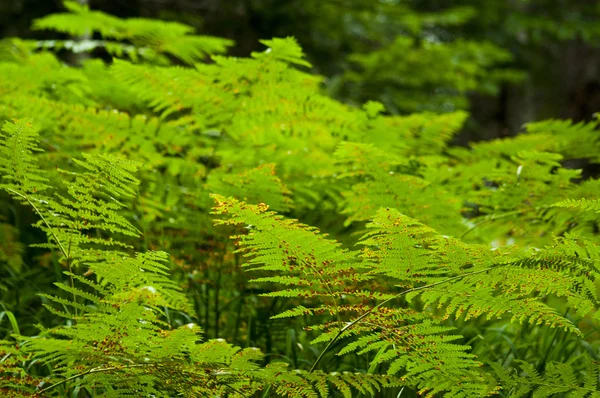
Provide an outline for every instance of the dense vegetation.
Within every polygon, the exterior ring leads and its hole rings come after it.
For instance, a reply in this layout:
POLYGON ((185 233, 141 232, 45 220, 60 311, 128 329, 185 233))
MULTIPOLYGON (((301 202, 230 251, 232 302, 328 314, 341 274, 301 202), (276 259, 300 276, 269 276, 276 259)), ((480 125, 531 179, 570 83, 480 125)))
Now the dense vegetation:
MULTIPOLYGON (((598 284, 600 276, 600 181, 590 175, 600 160, 599 121, 546 120, 527 124, 519 136, 458 146, 451 143, 467 122, 468 92, 495 90, 507 81, 519 81, 522 73, 506 64, 512 57, 507 50, 486 41, 427 43, 415 50, 415 38, 396 35, 392 47, 350 59, 363 67, 360 73, 344 74, 347 104, 334 98, 331 84, 325 90, 295 38, 262 39, 264 49, 244 58, 224 55, 234 43, 227 39, 196 35, 188 25, 141 18, 122 19, 67 1, 68 11, 36 20, 33 28, 56 32, 62 39, 39 41, 8 39, 0 43, 0 287, 0 394, 18 397, 163 397, 261 397, 534 396, 599 397, 600 353, 598 284), (388 63, 411 48, 404 71, 386 74, 388 63), (390 88, 384 93, 371 93, 370 82, 390 88)), ((447 13, 413 13, 414 35, 424 26, 441 28, 462 22, 469 12, 464 8, 447 13)))
MULTIPOLYGON (((295 36, 312 66, 311 72, 323 75, 323 88, 334 98, 360 106, 369 99, 384 103, 387 113, 402 114, 413 111, 471 109, 470 117, 453 141, 466 146, 468 141, 511 136, 520 132, 524 123, 556 117, 588 122, 600 107, 600 77, 598 71, 600 60, 600 8, 597 1, 580 0, 251 0, 76 0, 93 8, 123 18, 141 17, 183 22, 205 34, 234 40, 227 53, 245 58, 255 51, 264 51, 259 39, 295 36)), ((52 40, 61 37, 48 30, 28 29, 33 19, 61 10, 60 1, 36 0, 13 0, 0 3, 0 37, 25 37, 37 40, 52 40)))

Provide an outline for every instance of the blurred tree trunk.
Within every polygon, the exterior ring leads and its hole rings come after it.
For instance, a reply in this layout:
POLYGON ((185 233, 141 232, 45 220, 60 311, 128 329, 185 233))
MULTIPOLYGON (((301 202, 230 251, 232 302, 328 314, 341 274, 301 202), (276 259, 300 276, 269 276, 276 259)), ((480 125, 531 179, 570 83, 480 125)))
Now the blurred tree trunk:
POLYGON ((561 59, 564 78, 562 82, 564 87, 565 97, 565 101, 563 112, 560 116, 572 119, 576 121, 589 121, 595 112, 600 112, 600 50, 597 48, 593 48, 578 40, 572 41, 561 59))

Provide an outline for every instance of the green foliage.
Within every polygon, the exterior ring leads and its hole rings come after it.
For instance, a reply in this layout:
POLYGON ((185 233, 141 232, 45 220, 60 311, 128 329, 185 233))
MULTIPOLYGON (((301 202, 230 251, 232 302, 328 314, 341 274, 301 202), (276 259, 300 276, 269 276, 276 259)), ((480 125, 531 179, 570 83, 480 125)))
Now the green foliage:
POLYGON ((36 20, 33 25, 33 29, 44 30, 50 30, 76 36, 89 36, 94 33, 99 33, 103 40, 65 41, 48 41, 37 43, 37 47, 60 49, 65 48, 76 53, 86 52, 102 46, 111 56, 120 57, 126 56, 133 61, 145 60, 168 64, 170 59, 166 56, 172 56, 184 63, 191 64, 202 60, 208 55, 222 53, 232 44, 229 40, 205 36, 192 35, 193 28, 176 22, 166 22, 142 18, 120 19, 99 11, 91 11, 87 5, 82 5, 75 1, 65 1, 64 4, 69 12, 54 14, 36 20))
POLYGON ((451 111, 468 108, 469 104, 466 94, 473 91, 490 94, 497 94, 500 88, 500 83, 508 81, 517 82, 522 79, 522 74, 515 70, 499 68, 513 59, 510 53, 491 43, 461 40, 450 43, 440 42, 434 38, 425 40, 420 44, 410 37, 399 36, 393 43, 380 49, 364 54, 353 54, 348 59, 359 70, 347 72, 345 76, 347 90, 351 93, 356 93, 363 98, 381 98, 389 108, 397 113, 418 110, 441 111, 451 111), (383 93, 373 91, 385 86, 383 93))
POLYGON ((372 365, 391 362, 387 373, 392 375, 404 370, 402 380, 425 391, 437 392, 447 390, 452 394, 468 393, 483 396, 494 390, 479 379, 475 370, 478 365, 469 354, 464 352, 467 348, 451 343, 459 336, 438 336, 448 329, 405 309, 389 309, 380 313, 377 308, 368 304, 370 300, 384 297, 361 287, 362 283, 371 279, 368 273, 362 273, 360 268, 352 267, 357 255, 339 248, 339 244, 324 239, 308 227, 280 217, 260 206, 247 205, 234 200, 217 197, 216 214, 231 216, 224 223, 233 225, 248 223, 249 234, 236 237, 243 249, 252 257, 248 264, 255 271, 275 271, 275 275, 254 279, 254 282, 272 282, 294 287, 266 294, 271 297, 298 297, 303 299, 324 298, 323 303, 319 307, 309 308, 300 305, 275 317, 282 317, 329 314, 338 320, 312 326, 323 333, 313 342, 332 342, 338 338, 356 335, 358 339, 341 350, 339 355, 356 352, 360 354, 380 350, 372 365), (354 325, 365 316, 347 320, 341 318, 362 311, 370 315, 364 323, 350 331, 350 325, 354 325), (454 387, 458 382, 462 387, 454 387))
POLYGON ((253 282, 269 282, 284 285, 285 289, 265 294, 271 297, 296 297, 303 300, 324 297, 324 302, 315 307, 298 306, 275 317, 319 316, 329 313, 335 320, 322 325, 322 321, 311 327, 321 333, 313 342, 329 342, 326 350, 337 340, 344 337, 354 338, 338 354, 379 352, 369 365, 374 366, 389 362, 388 374, 402 373, 402 381, 432 395, 445 390, 451 396, 486 396, 496 389, 491 375, 479 374, 479 365, 467 351, 469 347, 450 343, 462 337, 444 334, 452 329, 441 325, 440 321, 453 315, 466 321, 485 315, 488 320, 510 314, 510 321, 543 325, 582 335, 577 327, 545 302, 549 295, 564 298, 581 317, 597 313, 596 282, 600 276, 595 265, 599 250, 581 241, 577 247, 585 254, 575 256, 568 250, 575 238, 569 237, 543 250, 525 251, 512 247, 494 250, 485 245, 469 245, 452 238, 439 235, 432 229, 393 210, 381 210, 367 227, 371 230, 358 243, 367 247, 362 256, 365 261, 351 268, 358 256, 336 248, 337 244, 320 237, 316 231, 267 211, 265 205, 248 205, 235 200, 216 197, 215 213, 228 217, 220 223, 247 226, 249 234, 234 237, 242 248, 251 258, 247 264, 255 271, 270 271, 269 276, 258 278, 253 282), (386 282, 409 288, 396 294, 374 292, 367 288, 377 275, 384 275, 386 282), (418 313, 410 306, 418 296, 421 306, 444 309, 444 313, 418 313), (406 306, 387 308, 381 306, 401 297, 406 297, 406 306), (370 304, 373 299, 383 300, 376 305, 370 304))
POLYGON ((556 363, 552 362, 548 363, 545 373, 542 376, 532 365, 525 363, 521 364, 522 375, 511 375, 499 366, 494 366, 494 368, 513 396, 520 397, 532 392, 534 397, 546 397, 569 393, 568 396, 575 397, 595 397, 599 396, 598 387, 598 364, 592 361, 586 356, 571 358, 568 363, 556 363), (581 371, 575 372, 572 365, 578 362, 583 362, 581 371))
POLYGON ((32 127, 31 122, 10 123, 6 121, 0 133, 2 140, 0 144, 0 154, 5 160, 0 169, 3 180, 2 189, 8 190, 16 195, 24 196, 50 188, 45 184, 47 180, 37 168, 37 159, 33 156, 35 152, 41 151, 37 144, 37 139, 38 135, 32 127))
MULTIPOLYGON (((477 121, 488 127, 499 121, 510 123, 515 117, 519 126, 524 120, 518 115, 497 115, 498 110, 511 112, 511 106, 503 103, 506 97, 495 100, 490 96, 502 95, 513 99, 509 92, 527 87, 540 94, 540 98, 531 100, 524 112, 533 112, 540 117, 551 117, 560 108, 566 113, 564 85, 554 83, 568 75, 566 57, 576 58, 579 66, 585 64, 584 53, 596 53, 600 40, 597 22, 600 12, 596 3, 585 0, 530 0, 516 1, 492 0, 484 2, 475 0, 379 1, 360 0, 337 2, 323 5, 317 0, 289 1, 274 12, 288 17, 280 31, 297 32, 299 40, 306 48, 312 63, 328 77, 327 87, 335 97, 358 104, 371 100, 382 101, 390 113, 399 114, 425 110, 445 112, 469 108, 478 101, 485 101, 481 109, 491 115, 474 115, 477 121), (302 8, 301 23, 296 23, 297 8, 302 8)), ((577 75, 586 84, 597 79, 594 75, 577 75)), ((484 138, 483 131, 473 131, 473 136, 484 138)), ((596 110, 588 109, 586 117, 596 110)), ((571 106, 575 106, 575 100, 569 99, 571 106)), ((271 6, 277 3, 263 0, 271 6)))
MULTIPOLYGON (((7 121, 0 133, 0 284, 1 300, 0 391, 7 396, 280 396, 299 397, 420 395, 453 397, 512 396, 596 396, 597 385, 600 255, 598 244, 600 182, 568 166, 575 160, 598 164, 597 120, 584 124, 554 120, 532 123, 517 137, 457 147, 451 143, 469 116, 465 111, 389 116, 383 103, 371 101, 359 109, 336 101, 321 92, 321 78, 308 73, 302 49, 292 37, 261 41, 269 48, 244 59, 213 54, 210 64, 203 57, 224 50, 205 47, 182 25, 154 21, 120 20, 69 2, 70 12, 40 19, 36 26, 80 36, 94 31, 102 37, 155 51, 143 59, 86 60, 78 67, 64 65, 51 53, 16 39, 3 43, 0 61, 0 118, 7 121)), ((485 72, 506 54, 457 41, 455 50, 469 59, 447 72, 465 69, 464 81, 450 81, 446 74, 422 67, 424 73, 455 90, 447 101, 458 100, 469 89, 495 83, 485 72)), ((430 22, 452 27, 468 21, 473 11, 458 7, 452 12, 407 18, 402 23, 407 32, 422 32, 430 22)), ((412 42, 427 54, 448 57, 450 48, 412 42)), ((405 86, 419 92, 428 79, 417 76, 405 86)), ((393 98, 418 104, 415 95, 393 98)))
MULTIPOLYGON (((55 283, 58 288, 72 295, 72 299, 41 293, 41 297, 63 309, 44 304, 51 314, 71 320, 69 324, 42 331, 36 338, 26 338, 20 335, 17 327, 12 327, 19 352, 7 347, 2 350, 4 366, 0 369, 5 376, 1 386, 6 392, 14 390, 27 394, 41 395, 52 394, 64 384, 75 383, 77 388, 103 392, 104 396, 160 394, 182 394, 194 396, 210 393, 246 396, 267 383, 275 385, 281 393, 296 396, 311 396, 315 394, 308 382, 317 380, 318 376, 305 378, 295 377, 296 381, 277 376, 286 369, 266 369, 260 372, 255 363, 263 357, 256 348, 241 349, 230 345, 219 339, 201 343, 201 329, 193 323, 171 330, 165 319, 168 310, 191 310, 176 284, 168 276, 168 255, 163 252, 148 252, 131 255, 121 249, 106 249, 114 245, 128 247, 110 238, 99 238, 87 235, 90 230, 137 236, 135 228, 116 212, 123 206, 116 199, 132 195, 132 186, 139 182, 130 173, 137 171, 138 164, 107 155, 85 156, 85 161, 74 159, 75 164, 86 170, 67 183, 67 192, 73 196, 71 200, 57 194, 56 198, 42 197, 27 182, 40 180, 33 156, 23 157, 18 164, 13 153, 15 166, 5 171, 4 180, 20 182, 1 186, 17 199, 27 202, 42 219, 38 226, 48 234, 53 244, 40 246, 59 249, 69 269, 63 273, 70 277, 70 285, 55 283), (26 374, 10 356, 52 366, 52 376, 34 385, 21 381, 14 373, 26 374), (110 197, 112 202, 104 201, 101 197, 110 197), (86 268, 84 274, 75 270, 86 268)), ((29 151, 38 149, 35 135, 29 123, 15 122, 4 127, 6 145, 18 143, 29 151)), ((356 381, 356 386, 372 389, 369 379, 356 381)), ((326 387, 327 375, 319 382, 326 387)), ((14 322, 13 313, 5 312, 14 322)))

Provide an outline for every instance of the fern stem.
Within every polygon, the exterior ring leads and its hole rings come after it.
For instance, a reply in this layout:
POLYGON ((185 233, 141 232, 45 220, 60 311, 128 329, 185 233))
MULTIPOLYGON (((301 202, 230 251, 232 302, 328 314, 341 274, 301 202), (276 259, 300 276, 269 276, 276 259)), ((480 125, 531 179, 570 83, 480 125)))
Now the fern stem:
POLYGON ((95 367, 88 370, 67 378, 59 382, 53 384, 39 391, 37 394, 40 395, 48 391, 78 378, 89 374, 105 372, 109 372, 115 370, 120 370, 130 368, 147 366, 156 365, 152 363, 148 364, 136 364, 120 366, 106 367, 95 367))
MULTIPOLYGON (((74 281, 70 254, 71 252, 72 243, 72 239, 69 239, 69 242, 67 256, 67 264, 69 269, 69 273, 71 288, 75 289, 74 288, 74 281)), ((77 303, 76 294, 75 295, 75 290, 73 290, 73 300, 75 304, 77 303)), ((76 306, 74 308, 75 312, 75 316, 78 317, 78 310, 76 306)))
POLYGON ((390 298, 383 301, 370 309, 362 315, 351 322, 347 323, 347 325, 340 329, 334 337, 322 351, 317 359, 310 368, 309 373, 313 372, 331 346, 340 338, 342 334, 353 327, 376 310, 385 305, 391 301, 410 293, 431 288, 440 285, 444 284, 469 276, 487 272, 495 267, 489 267, 478 271, 475 271, 449 278, 444 280, 427 285, 422 286, 405 290, 390 298))
POLYGON ((215 338, 218 338, 220 333, 219 326, 220 317, 221 313, 220 304, 220 292, 222 276, 222 268, 224 263, 225 253, 222 253, 220 261, 218 266, 217 277, 215 282, 214 313, 214 324, 215 322, 214 328, 215 338))
MULTIPOLYGON (((512 216, 521 214, 526 212, 531 209, 522 209, 503 213, 495 214, 495 213, 487 216, 482 220, 476 223, 472 226, 463 232, 458 238, 461 239, 477 228, 481 225, 491 221, 510 217, 512 216)), ((552 207, 551 205, 546 205, 544 206, 539 206, 532 209, 536 211, 540 210, 545 209, 552 207)))
POLYGON ((524 209, 514 211, 505 213, 488 215, 482 220, 476 223, 472 226, 463 232, 459 237, 459 240, 463 238, 478 227, 483 224, 487 223, 487 222, 509 217, 523 213, 526 210, 524 209))
MULTIPOLYGON (((42 213, 37 207, 30 199, 27 195, 24 195, 10 188, 6 188, 7 190, 20 197, 27 201, 33 208, 37 214, 38 214, 49 230, 54 239, 63 255, 66 259, 69 270, 70 276, 70 283, 72 288, 74 288, 73 272, 72 271, 70 254, 71 248, 71 239, 69 242, 69 246, 68 251, 66 250, 48 222, 42 213)), ((73 291, 73 299, 74 303, 77 303, 76 296, 73 291)), ((75 306, 75 316, 78 317, 78 311, 75 306)))
POLYGON ((273 384, 269 384, 265 391, 264 392, 262 396, 262 398, 267 398, 270 392, 272 385, 273 384))
MULTIPOLYGON (((160 366, 156 363, 143 363, 141 364, 135 364, 118 366, 104 367, 100 366, 92 368, 84 372, 74 375, 63 380, 59 382, 53 384, 37 392, 37 396, 38 395, 42 396, 42 394, 52 389, 76 379, 90 374, 106 372, 115 371, 132 368, 151 366, 160 366)), ((236 388, 232 386, 227 383, 222 383, 237 393, 243 396, 243 393, 236 388)))
POLYGON ((45 223, 56 242, 60 250, 67 259, 69 256, 67 252, 49 224, 41 212, 33 202, 29 198, 27 195, 24 195, 10 188, 5 189, 20 197, 27 201, 31 205, 42 220, 45 223))

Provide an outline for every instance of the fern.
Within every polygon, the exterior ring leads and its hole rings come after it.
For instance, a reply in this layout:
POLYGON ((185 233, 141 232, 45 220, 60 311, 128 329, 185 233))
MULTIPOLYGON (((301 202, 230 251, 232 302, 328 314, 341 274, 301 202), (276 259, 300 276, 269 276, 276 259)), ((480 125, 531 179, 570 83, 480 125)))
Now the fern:
POLYGON ((585 355, 570 359, 568 363, 549 362, 543 375, 528 363, 521 363, 521 374, 515 375, 510 374, 497 364, 491 364, 499 377, 505 384, 507 393, 515 397, 521 397, 531 393, 536 397, 545 397, 556 396, 560 394, 567 394, 571 397, 598 397, 598 364, 585 355))
MULTIPOLYGON (((223 394, 246 396, 268 385, 273 385, 279 394, 289 396, 326 397, 329 384, 341 389, 347 398, 352 388, 365 392, 396 384, 393 380, 384 376, 363 377, 351 375, 295 374, 280 366, 259 368, 257 364, 263 357, 257 349, 240 349, 217 339, 200 343, 202 330, 192 323, 170 330, 164 319, 167 309, 190 310, 187 301, 175 283, 168 278, 167 253, 149 252, 131 255, 124 251, 128 246, 112 240, 97 238, 86 235, 86 231, 119 233, 138 237, 137 230, 117 212, 124 206, 115 198, 131 196, 138 181, 133 175, 139 165, 108 155, 99 155, 73 161, 86 171, 79 173, 60 171, 73 179, 66 183, 69 197, 57 194, 43 200, 25 184, 2 184, 3 188, 31 205, 42 219, 38 226, 49 234, 54 244, 40 246, 60 250, 70 270, 65 272, 72 284, 56 283, 58 288, 71 295, 73 299, 45 294, 40 295, 46 302, 45 307, 54 315, 70 319, 73 323, 46 330, 38 338, 26 338, 17 334, 19 352, 4 347, 1 373, 13 375, 4 379, 1 388, 43 395, 52 394, 70 384, 100 392, 107 397, 146 394, 182 394, 186 395, 223 394), (11 357, 27 353, 28 359, 52 367, 52 377, 39 380, 36 385, 30 383, 32 379, 21 380, 25 375, 11 357), (76 271, 83 267, 88 269, 83 273, 76 271), (15 372, 20 372, 21 377, 14 377, 15 372)), ((29 150, 39 150, 30 124, 16 122, 5 127, 6 143, 20 142, 29 150)), ((41 175, 32 157, 24 157, 19 164, 4 171, 6 181, 15 181, 25 169, 32 177, 41 175)))
POLYGON ((286 276, 278 277, 276 282, 299 287, 295 289, 287 289, 270 295, 289 297, 301 296, 306 298, 320 296, 331 299, 331 303, 336 303, 340 293, 335 291, 344 285, 361 280, 352 264, 356 262, 356 254, 340 249, 338 243, 327 240, 316 234, 314 229, 301 224, 296 224, 291 220, 286 220, 272 212, 267 212, 268 206, 263 204, 249 205, 231 198, 227 199, 216 195, 217 206, 213 209, 215 214, 231 215, 232 217, 221 223, 235 225, 245 225, 252 233, 248 235, 240 235, 236 237, 244 249, 256 254, 247 264, 255 270, 292 272, 286 276))
MULTIPOLYGON (((362 107, 347 106, 323 94, 322 78, 308 73, 310 66, 295 38, 276 38, 260 42, 268 48, 243 59, 221 55, 230 41, 196 35, 186 25, 140 19, 119 19, 68 1, 68 12, 36 20, 36 28, 67 34, 73 39, 37 42, 13 39, 0 43, 0 118, 32 118, 6 123, 0 135, 0 288, 2 292, 0 386, 3 395, 61 396, 82 393, 94 396, 303 396, 308 397, 416 394, 428 396, 592 396, 597 388, 598 252, 598 180, 570 167, 574 164, 598 164, 597 120, 586 123, 552 120, 527 124, 523 135, 457 147, 451 143, 468 118, 466 111, 389 116, 401 109, 423 109, 423 102, 438 108, 440 98, 462 107, 465 91, 519 77, 513 71, 496 69, 491 82, 486 71, 506 59, 497 49, 464 42, 449 46, 400 40, 390 46, 396 52, 410 48, 401 66, 458 56, 469 60, 435 76, 407 75, 362 107), (114 58, 110 64, 90 57, 77 67, 67 66, 49 51, 62 49, 79 52, 102 48, 114 58), (450 89, 432 96, 419 91, 429 78, 450 89), (458 83, 447 78, 465 65, 473 66, 458 83), (248 280, 239 268, 243 255, 254 279, 248 280), (388 97, 394 91, 414 92, 418 95, 388 97), (231 250, 228 234, 233 234, 239 251, 231 250)), ((465 21, 469 12, 454 10, 459 14, 402 16, 401 24, 415 33, 431 22, 465 21)), ((390 78, 389 71, 379 72, 391 58, 379 51, 354 58, 374 80, 390 78)))
POLYGON ((555 203, 554 206, 558 207, 582 209, 584 211, 593 211, 599 214, 600 210, 600 201, 597 199, 589 199, 584 198, 577 200, 573 199, 569 199, 555 203))
POLYGON ((482 245, 469 245, 455 239, 438 235, 434 230, 393 210, 380 210, 369 226, 369 231, 359 243, 367 247, 363 254, 365 261, 351 268, 347 266, 356 260, 352 253, 337 249, 335 243, 324 240, 307 227, 267 211, 265 205, 250 205, 216 196, 215 214, 228 217, 219 223, 247 226, 249 234, 235 237, 250 259, 248 264, 253 270, 274 273, 253 281, 277 283, 286 286, 266 296, 305 299, 321 296, 331 299, 330 304, 312 308, 300 305, 277 316, 284 317, 331 315, 333 320, 311 328, 322 333, 312 343, 329 342, 325 353, 337 339, 352 337, 354 341, 346 345, 338 354, 379 352, 372 364, 389 363, 388 374, 401 373, 405 382, 431 394, 446 391, 451 395, 480 396, 492 393, 495 389, 493 380, 476 370, 478 365, 466 351, 468 346, 452 343, 461 337, 444 334, 452 329, 441 325, 434 311, 430 316, 410 311, 410 305, 418 297, 424 307, 445 308, 442 320, 452 315, 466 320, 484 315, 489 319, 510 314, 512 321, 546 325, 582 335, 577 327, 545 302, 548 295, 565 298, 581 317, 597 311, 595 283, 599 276, 595 264, 597 251, 591 248, 589 253, 579 248, 576 255, 569 255, 572 237, 557 241, 555 246, 536 251, 511 248, 494 250, 482 245), (371 282, 376 275, 382 275, 409 289, 396 294, 378 295, 361 289, 362 284, 371 282), (409 308, 384 308, 383 305, 405 296, 409 308), (384 300, 374 306, 368 303, 377 297, 384 300), (338 298, 343 298, 348 304, 339 305, 338 298), (358 311, 359 316, 342 319, 358 311))
POLYGON ((239 195, 241 200, 250 203, 260 203, 259 198, 270 204, 272 208, 280 212, 284 212, 290 210, 292 206, 291 200, 288 196, 292 193, 276 175, 274 164, 267 164, 244 172, 239 175, 225 175, 214 173, 209 176, 207 187, 207 191, 219 194, 225 196, 239 195))
MULTIPOLYGON (((419 294, 425 306, 438 303, 438 307, 446 307, 446 317, 454 313, 457 318, 463 315, 467 319, 485 314, 489 318, 507 313, 511 314, 513 320, 521 322, 526 319, 533 323, 543 323, 552 327, 560 327, 579 333, 575 326, 541 301, 549 294, 565 297, 580 310, 583 317, 597 306, 594 284, 598 276, 593 259, 581 260, 568 256, 561 243, 541 251, 527 253, 516 248, 492 250, 485 246, 467 245, 451 238, 433 235, 433 231, 393 211, 381 211, 369 227, 376 228, 360 243, 379 250, 366 250, 367 259, 374 258, 383 265, 381 270, 377 264, 373 268, 389 277, 399 280, 404 286, 409 282, 435 283, 445 278, 466 275, 461 280, 441 289, 429 289, 419 294), (530 296, 539 293, 538 298, 530 296), (399 263, 407 266, 398 267, 399 263)), ((408 298, 413 299, 416 294, 410 294, 408 298)))
MULTIPOLYGON (((137 236, 135 228, 116 212, 122 207, 114 197, 131 195, 133 191, 130 185, 138 183, 131 173, 136 171, 137 164, 119 160, 110 156, 86 157, 86 161, 76 161, 86 172, 75 175, 67 190, 72 199, 59 195, 42 199, 30 183, 43 181, 32 157, 19 155, 37 149, 35 134, 26 122, 5 125, 2 148, 17 142, 23 150, 13 154, 13 167, 4 168, 3 188, 31 205, 43 220, 38 225, 50 235, 54 243, 48 247, 59 248, 70 269, 66 274, 71 278, 71 285, 57 284, 59 288, 72 295, 72 300, 57 296, 42 295, 47 301, 63 306, 64 310, 45 305, 53 314, 71 319, 77 323, 67 326, 57 327, 44 332, 46 337, 27 339, 17 335, 22 352, 32 353, 35 361, 53 366, 54 372, 49 382, 39 382, 39 394, 51 393, 64 384, 77 380, 78 385, 103 390, 110 396, 168 391, 198 394, 217 391, 237 391, 241 378, 248 381, 240 383, 243 388, 253 377, 242 375, 256 367, 250 363, 258 358, 217 341, 198 344, 200 329, 191 324, 173 331, 164 330, 165 325, 161 318, 162 308, 189 309, 187 302, 174 282, 167 278, 166 253, 149 252, 132 256, 123 251, 103 249, 118 243, 85 235, 88 230, 118 232, 137 236), (71 265, 89 268, 84 274, 71 271, 71 265), (205 379, 202 383, 190 383, 189 377, 205 379), (233 373, 220 370, 231 365, 236 369, 233 373), (30 177, 22 182, 20 176, 26 172, 30 177), (82 286, 76 288, 74 280, 82 286)), ((11 386, 14 379, 6 379, 11 386)), ((16 354, 9 351, 8 356, 16 354)))
POLYGON ((419 215, 424 222, 430 222, 444 230, 455 231, 462 229, 460 219, 451 215, 459 215, 460 201, 448 192, 442 190, 422 178, 411 164, 399 158, 367 145, 344 143, 339 146, 335 154, 345 172, 341 177, 358 179, 352 186, 350 190, 344 192, 346 208, 343 213, 350 214, 346 224, 355 221, 365 221, 370 219, 380 207, 391 207, 400 209, 415 217, 419 215), (433 202, 438 203, 435 208, 431 208, 433 202))
MULTIPOLYGON (((454 386, 459 380, 472 395, 489 393, 493 390, 475 370, 478 366, 471 355, 464 352, 467 348, 450 343, 460 337, 439 335, 449 329, 404 309, 380 309, 382 305, 372 306, 368 303, 379 295, 358 288, 361 283, 373 279, 369 275, 352 265, 357 260, 356 254, 339 249, 336 243, 323 239, 313 230, 267 211, 265 205, 250 205, 231 199, 216 196, 217 204, 214 213, 229 217, 220 223, 247 226, 251 233, 237 237, 242 248, 251 258, 247 264, 257 271, 275 271, 285 275, 273 275, 255 279, 254 282, 272 282, 293 287, 266 294, 271 297, 295 297, 305 299, 320 296, 329 299, 330 303, 314 308, 307 308, 301 305, 280 315, 284 317, 323 314, 331 314, 336 320, 312 328, 323 333, 312 342, 333 342, 342 337, 359 336, 358 340, 341 351, 340 355, 356 351, 362 354, 375 350, 387 348, 373 363, 390 362, 388 373, 392 375, 404 370, 403 379, 410 385, 418 386, 422 391, 458 393, 454 386), (341 318, 356 312, 365 312, 358 317, 345 321, 341 318), (339 305, 338 300, 350 301, 350 305, 339 305), (361 301, 351 300, 352 295, 361 301)), ((392 295, 387 302, 396 296, 392 295)))
POLYGON ((194 29, 181 23, 158 21, 140 18, 120 19, 99 11, 91 11, 88 6, 72 1, 65 1, 64 4, 69 12, 55 14, 36 20, 33 25, 34 29, 52 30, 75 36, 84 36, 97 32, 107 41, 90 41, 75 43, 68 41, 62 41, 57 47, 55 42, 43 42, 39 44, 44 47, 70 48, 77 52, 102 47, 112 55, 119 57, 125 54, 135 61, 141 58, 160 63, 170 63, 164 55, 171 55, 186 63, 191 64, 202 60, 208 55, 224 52, 228 46, 232 44, 229 40, 213 37, 190 35, 194 29), (133 46, 125 45, 120 41, 129 41, 133 46))
POLYGON ((1 188, 7 190, 20 197, 27 197, 27 195, 32 194, 46 190, 49 186, 46 184, 48 180, 36 167, 36 159, 33 153, 41 151, 37 143, 38 134, 34 129, 30 121, 16 121, 12 123, 6 122, 0 132, 0 156, 7 160, 0 165, 0 171, 3 181, 1 188))

